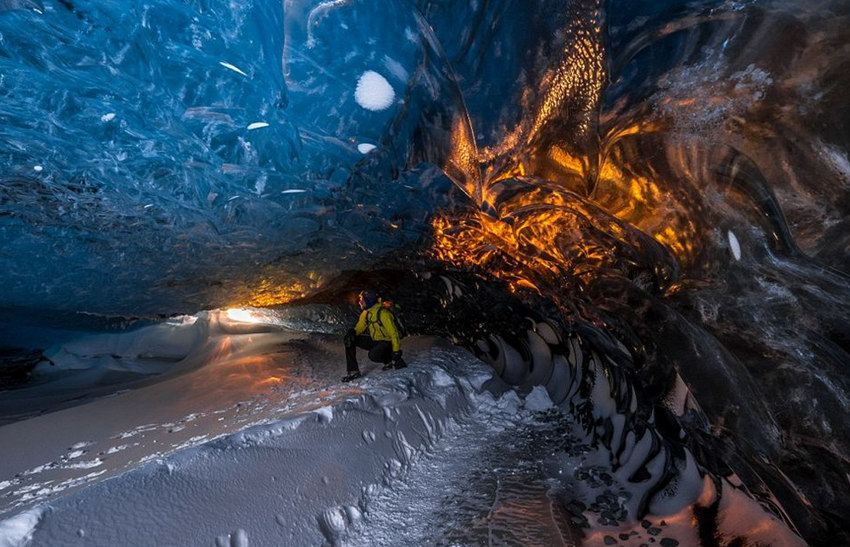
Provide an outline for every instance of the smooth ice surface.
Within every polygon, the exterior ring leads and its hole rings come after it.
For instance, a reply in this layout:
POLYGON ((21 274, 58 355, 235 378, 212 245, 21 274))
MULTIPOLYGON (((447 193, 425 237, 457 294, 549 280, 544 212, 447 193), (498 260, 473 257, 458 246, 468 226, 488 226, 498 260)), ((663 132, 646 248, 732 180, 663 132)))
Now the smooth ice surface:
POLYGON ((737 237, 733 231, 729 230, 728 233, 728 239, 731 251, 733 256, 736 260, 740 261, 742 255, 739 241, 737 237))

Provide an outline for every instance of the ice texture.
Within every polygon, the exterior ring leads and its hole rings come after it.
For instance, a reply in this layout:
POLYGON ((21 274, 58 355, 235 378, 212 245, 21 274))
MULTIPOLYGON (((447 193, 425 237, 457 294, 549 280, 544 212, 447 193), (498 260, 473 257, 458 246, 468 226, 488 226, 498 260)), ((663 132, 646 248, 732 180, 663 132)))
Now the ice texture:
MULTIPOLYGON (((848 351, 850 284, 846 78, 848 14, 838 2, 536 2, 313 0, 179 3, 169 0, 67 1, 11 0, 0 4, 0 316, 0 347, 33 350, 22 375, 24 388, 2 392, 3 417, 21 419, 111 395, 117 402, 83 425, 70 420, 39 453, 45 419, 32 418, 34 433, 8 428, 26 442, 3 451, 2 465, 17 469, 0 479, 4 500, 24 508, 161 459, 168 478, 180 475, 169 455, 243 430, 253 418, 279 415, 251 397, 302 379, 299 369, 283 375, 255 346, 273 352, 287 321, 255 330, 256 309, 241 317, 196 317, 197 324, 161 318, 220 306, 281 303, 310 293, 346 269, 435 267, 447 290, 438 307, 449 319, 488 286, 513 275, 494 305, 521 299, 534 309, 511 325, 481 321, 469 346, 493 354, 493 371, 518 390, 480 395, 488 405, 519 415, 535 406, 542 419, 552 411, 531 387, 544 385, 554 408, 580 416, 589 435, 604 439, 612 453, 599 455, 599 464, 622 465, 604 477, 644 484, 626 493, 587 488, 588 496, 632 515, 651 507, 690 519, 718 496, 693 470, 712 465, 717 432, 733 457, 716 465, 752 468, 734 488, 749 489, 815 544, 850 541, 847 524, 833 515, 850 514, 848 351), (432 256, 432 224, 445 215, 454 234, 482 236, 463 245, 495 260, 479 268, 475 285, 452 282, 445 270, 465 270, 475 262, 444 264, 454 253, 432 256), (592 351, 546 323, 549 313, 609 326, 634 358, 631 366, 614 364, 618 351, 592 351), (96 426, 110 414, 131 421, 104 441, 96 426), (140 328, 132 337, 76 336, 91 324, 114 332, 140 328), (222 373, 229 390, 200 372, 222 373)), ((265 433, 278 438, 312 419, 344 424, 339 410, 309 381, 300 415, 265 433)), ((482 377, 446 374, 429 396, 443 411, 451 407, 450 389, 483 386, 482 377)), ((402 390, 375 388, 373 412, 388 423, 399 423, 402 390)), ((414 433, 397 435, 385 469, 402 472, 417 456, 414 433)), ((425 436, 438 437, 440 422, 419 405, 415 418, 425 436)), ((352 442, 377 444, 388 431, 358 426, 352 442)), ((327 506, 330 532, 354 502, 336 500, 327 506)), ((497 436, 513 424, 496 412, 484 430, 497 436)), ((205 535, 233 541, 241 522, 205 535)), ((595 531, 591 541, 609 542, 609 530, 595 531)), ((256 431, 241 438, 248 445, 266 438, 256 431)), ((605 480, 596 468, 581 481, 605 480)), ((461 326, 442 333, 460 341, 461 326)))
POLYGON ((0 261, 7 290, 0 293, 0 305, 139 315, 184 312, 257 299, 269 275, 279 284, 308 288, 347 267, 358 266, 418 239, 428 214, 443 202, 451 183, 439 170, 450 153, 457 121, 466 120, 464 106, 427 26, 405 2, 257 2, 241 5, 182 6, 166 0, 150 3, 128 0, 108 5, 86 2, 46 6, 45 11, 10 10, 0 18, 3 138, 0 147, 5 173, 0 188, 0 234, 5 246, 0 261), (432 173, 391 176, 413 162, 434 160, 421 168, 432 173), (380 143, 384 152, 362 164, 366 143, 380 143))
POLYGON ((365 109, 373 111, 381 111, 389 108, 395 97, 395 93, 389 82, 380 74, 374 71, 368 70, 362 74, 358 80, 355 92, 355 99, 359 105, 365 109))
POLYGON ((36 527, 43 515, 45 510, 41 507, 38 507, 22 512, 15 516, 6 520, 0 521, 0 547, 23 547, 28 544, 32 538, 36 527))

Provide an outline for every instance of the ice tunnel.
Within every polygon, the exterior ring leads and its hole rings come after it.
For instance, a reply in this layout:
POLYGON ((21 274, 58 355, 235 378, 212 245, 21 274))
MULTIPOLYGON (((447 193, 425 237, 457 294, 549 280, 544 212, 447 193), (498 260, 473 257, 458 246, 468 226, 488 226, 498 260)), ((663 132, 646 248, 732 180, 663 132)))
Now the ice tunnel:
POLYGON ((805 3, 788 0, 380 0, 114 0, 0 0, 0 546, 113 544, 260 545, 504 544, 509 545, 836 545, 850 543, 850 311, 850 148, 848 82, 850 7, 837 0, 805 3), (362 383, 341 385, 343 333, 357 320, 356 294, 367 287, 397 304, 409 335, 401 341, 409 369, 388 371, 369 365, 362 383))

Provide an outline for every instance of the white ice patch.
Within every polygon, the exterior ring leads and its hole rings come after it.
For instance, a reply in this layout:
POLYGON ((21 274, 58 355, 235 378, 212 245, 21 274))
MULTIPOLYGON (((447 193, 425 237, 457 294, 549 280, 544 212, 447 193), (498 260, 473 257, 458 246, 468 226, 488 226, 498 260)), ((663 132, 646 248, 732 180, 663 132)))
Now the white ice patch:
MULTIPOLYGON (((290 431, 296 430, 307 417, 303 415, 276 422, 270 425, 253 427, 233 435, 226 441, 226 445, 234 447, 243 447, 257 445, 279 437, 290 431)), ((189 446, 197 445, 202 441, 206 440, 206 436, 203 437, 190 439, 189 446)))
POLYGON ((106 454, 109 455, 115 454, 121 451, 125 450, 131 446, 131 445, 127 444, 123 444, 118 446, 110 447, 106 452, 106 454))
POLYGON ((247 533, 242 529, 238 529, 231 534, 217 537, 215 540, 215 547, 248 547, 249 543, 247 533))
POLYGON ((406 39, 410 42, 417 44, 419 43, 419 35, 415 32, 409 27, 406 27, 404 33, 406 39))
MULTIPOLYGON (((512 415, 517 413, 521 405, 519 397, 515 391, 509 390, 502 395, 494 404, 495 408, 512 415)), ((481 406, 485 408, 484 405, 481 406)))
POLYGON ((39 172, 43 171, 43 166, 39 165, 35 165, 33 168, 34 171, 39 172))
POLYGON ((106 123, 112 120, 116 117, 116 114, 112 112, 105 114, 100 118, 102 122, 106 123))
POLYGON ((377 147, 373 144, 367 143, 360 143, 357 147, 358 151, 362 154, 367 154, 376 148, 377 147))
POLYGON ((247 130, 254 130, 269 127, 269 124, 265 122, 253 122, 247 126, 247 130))
POLYGON ((733 255, 736 260, 740 261, 741 257, 741 249, 740 244, 735 234, 730 230, 728 232, 728 240, 730 245, 730 249, 733 255))
POLYGON ((477 372, 468 372, 467 379, 470 385, 477 391, 482 391, 484 385, 487 381, 492 380, 494 376, 491 368, 488 367, 477 372))
POLYGON ((436 367, 432 372, 432 381, 435 386, 445 387, 449 387, 455 385, 455 379, 443 370, 436 367))
POLYGON ((314 410, 315 413, 319 415, 320 421, 327 423, 331 422, 334 416, 333 409, 330 405, 325 407, 322 407, 314 410))
POLYGON ((539 412, 544 411, 553 407, 553 403, 545 387, 539 385, 534 387, 530 393, 526 396, 525 403, 525 408, 530 411, 535 412, 539 412))
POLYGON ((395 98, 395 93, 389 82, 381 74, 370 70, 363 73, 359 79, 355 91, 355 99, 358 105, 365 109, 372 111, 382 111, 390 107, 395 98))
POLYGON ((361 519, 361 512, 355 507, 349 505, 344 507, 337 507, 324 511, 319 517, 319 526, 321 531, 329 543, 334 545, 338 544, 341 536, 347 528, 356 523, 361 519))
POLYGON ((43 508, 37 507, 14 516, 14 517, 0 522, 0 547, 22 547, 28 543, 32 538, 34 531, 44 512, 43 508))
POLYGON ((157 373, 173 368, 175 360, 184 359, 208 339, 210 328, 209 320, 192 323, 181 321, 179 324, 171 321, 148 326, 135 331, 123 333, 111 333, 88 335, 48 348, 44 356, 52 362, 48 365, 39 365, 38 372, 51 373, 61 370, 80 370, 94 368, 116 370, 127 370, 140 373, 157 373), (140 357, 145 360, 137 361, 140 357))
POLYGON ((219 64, 224 67, 228 69, 238 73, 246 77, 248 76, 246 73, 237 67, 229 63, 220 60, 219 64))
POLYGON ((67 469, 89 469, 100 466, 104 463, 100 458, 96 458, 96 459, 88 461, 84 461, 71 464, 68 464, 64 466, 67 469))

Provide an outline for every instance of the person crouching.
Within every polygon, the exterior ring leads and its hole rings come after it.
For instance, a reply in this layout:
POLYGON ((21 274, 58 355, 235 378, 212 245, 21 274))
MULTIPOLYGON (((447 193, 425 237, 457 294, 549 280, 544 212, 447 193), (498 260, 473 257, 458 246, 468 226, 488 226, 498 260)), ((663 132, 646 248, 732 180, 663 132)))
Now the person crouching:
POLYGON ((370 291, 362 291, 359 295, 359 305, 362 311, 355 326, 346 333, 344 340, 347 371, 347 375, 342 378, 343 383, 361 377, 356 357, 356 351, 358 347, 369 351, 369 359, 374 362, 383 363, 383 370, 394 368, 398 369, 406 367, 399 344, 399 332, 393 314, 382 305, 375 294, 370 291))

